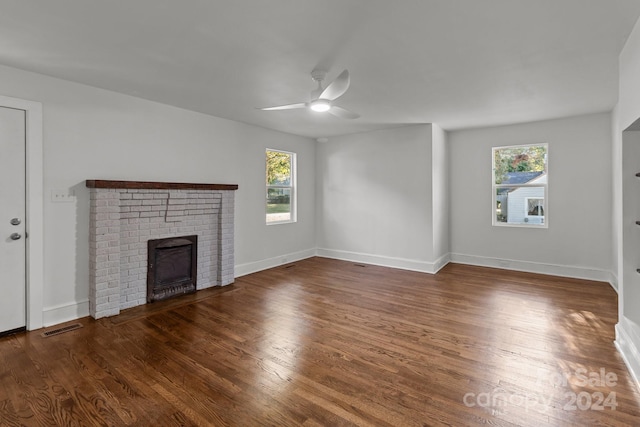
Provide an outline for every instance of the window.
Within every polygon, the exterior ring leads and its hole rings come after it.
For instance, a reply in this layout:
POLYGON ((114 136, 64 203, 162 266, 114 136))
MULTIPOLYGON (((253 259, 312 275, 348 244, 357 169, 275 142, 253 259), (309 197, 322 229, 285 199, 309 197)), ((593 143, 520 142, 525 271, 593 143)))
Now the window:
POLYGON ((527 212, 527 216, 544 216, 544 206, 543 208, 544 199, 540 198, 526 198, 525 204, 527 212))
POLYGON ((529 145, 498 147, 492 148, 493 160, 493 180, 492 189, 494 212, 492 212, 494 226, 502 226, 547 227, 548 222, 547 217, 548 205, 547 201, 548 185, 548 144, 529 145))
POLYGON ((266 154, 266 224, 272 224, 294 222, 296 221, 295 213, 296 199, 295 183, 296 153, 271 150, 267 149, 266 154))

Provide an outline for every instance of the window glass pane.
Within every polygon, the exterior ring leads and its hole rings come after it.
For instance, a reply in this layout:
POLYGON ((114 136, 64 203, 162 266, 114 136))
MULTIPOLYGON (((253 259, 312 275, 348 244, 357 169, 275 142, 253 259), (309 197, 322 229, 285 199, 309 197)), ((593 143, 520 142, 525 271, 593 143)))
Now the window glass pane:
POLYGON ((266 158, 267 166, 266 170, 267 172, 267 185, 276 185, 287 186, 291 185, 291 154, 289 153, 274 151, 267 151, 266 158))
POLYGON ((544 199, 538 198, 527 198, 527 216, 544 216, 544 199))
POLYGON ((291 220, 291 188, 267 188, 267 209, 266 220, 268 224, 270 222, 287 221, 291 220))
POLYGON ((494 148, 494 170, 495 184, 507 184, 512 185, 523 184, 528 182, 545 172, 546 168, 546 152, 547 150, 545 145, 533 145, 531 146, 526 146, 499 148, 494 148))
POLYGON ((530 187, 505 187, 496 189, 496 205, 495 209, 496 223, 522 225, 543 225, 545 222, 545 186, 532 186, 530 187))

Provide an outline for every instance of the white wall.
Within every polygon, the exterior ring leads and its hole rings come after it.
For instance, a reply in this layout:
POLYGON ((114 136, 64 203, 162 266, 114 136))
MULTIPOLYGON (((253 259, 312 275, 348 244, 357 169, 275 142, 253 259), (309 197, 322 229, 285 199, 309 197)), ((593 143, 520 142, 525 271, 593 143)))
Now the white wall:
POLYGON ((640 179, 634 175, 640 171, 640 131, 628 131, 623 133, 623 149, 622 162, 623 180, 622 184, 623 192, 623 220, 622 224, 623 256, 623 263, 624 267, 622 275, 624 285, 623 312, 628 319, 636 324, 640 325, 640 311, 633 308, 640 305, 640 276, 636 271, 640 266, 640 227, 634 223, 640 219, 640 179))
POLYGON ((42 102, 44 121, 44 243, 44 310, 45 325, 87 315, 88 277, 88 193, 84 183, 88 179, 120 179, 125 180, 229 183, 240 185, 236 195, 236 230, 235 253, 236 275, 281 263, 283 257, 291 259, 313 255, 315 248, 315 141, 184 110, 107 91, 6 67, 0 67, 0 94, 13 97, 42 102), (298 223, 266 227, 264 201, 265 147, 294 151, 298 154, 298 223), (53 188, 74 191, 78 200, 74 203, 51 203, 50 194, 53 188))
POLYGON ((613 168, 614 184, 613 188, 614 216, 614 243, 616 247, 614 263, 617 267, 617 273, 619 284, 619 322, 616 326, 616 344, 637 382, 640 378, 640 314, 640 277, 634 270, 640 266, 640 243, 635 239, 640 239, 640 235, 634 223, 639 213, 638 196, 638 179, 634 176, 636 172, 640 172, 640 138, 637 131, 629 132, 625 130, 640 118, 640 22, 638 20, 620 55, 619 66, 620 73, 619 88, 619 102, 614 111, 613 136, 613 168))
POLYGON ((431 223, 431 170, 427 166, 431 161, 431 125, 417 125, 332 138, 329 142, 319 144, 317 149, 318 163, 319 203, 318 247, 324 249, 420 261, 429 261, 433 256, 431 223))
POLYGON ((432 184, 433 202, 432 206, 433 212, 433 259, 436 264, 433 270, 437 271, 449 261, 450 245, 449 213, 450 192, 448 174, 448 153, 447 134, 437 124, 432 124, 432 184))
MULTIPOLYGON (((433 165, 432 125, 412 125, 403 127, 332 138, 330 142, 319 144, 317 149, 318 197, 318 255, 430 272, 438 268, 434 254, 434 240, 438 241, 437 250, 441 252, 447 250, 447 230, 439 230, 438 239, 434 237, 433 165)), ((437 159, 447 158, 443 131, 438 137, 437 159)), ((445 203, 447 198, 442 192, 446 185, 446 172, 437 181, 438 199, 445 203)), ((446 223, 446 205, 438 215, 438 224, 442 226, 446 223)), ((440 170, 446 170, 446 164, 440 164, 440 170)))
POLYGON ((596 114, 571 118, 472 130, 455 131, 448 134, 450 154, 451 214, 450 218, 452 261, 607 281, 611 279, 611 145, 610 114, 596 114), (496 146, 528 144, 549 143, 549 157, 547 229, 492 226, 491 181, 491 148, 496 146))
POLYGON ((619 59, 619 99, 617 108, 618 118, 618 123, 623 131, 640 117, 640 95, 638 92, 640 88, 640 21, 638 21, 635 26, 626 42, 619 59))

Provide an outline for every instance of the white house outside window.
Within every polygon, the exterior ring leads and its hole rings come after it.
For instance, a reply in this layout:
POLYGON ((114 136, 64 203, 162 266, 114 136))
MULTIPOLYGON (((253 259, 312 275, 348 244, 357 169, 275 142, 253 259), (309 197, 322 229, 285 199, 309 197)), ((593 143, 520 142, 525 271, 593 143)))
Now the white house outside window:
POLYGON ((296 189, 295 185, 296 179, 296 153, 266 149, 266 224, 273 224, 296 222, 296 189))
POLYGON ((493 203, 492 222, 494 226, 548 227, 548 221, 548 144, 537 144, 529 145, 498 147, 492 149, 493 158, 492 197, 493 203))

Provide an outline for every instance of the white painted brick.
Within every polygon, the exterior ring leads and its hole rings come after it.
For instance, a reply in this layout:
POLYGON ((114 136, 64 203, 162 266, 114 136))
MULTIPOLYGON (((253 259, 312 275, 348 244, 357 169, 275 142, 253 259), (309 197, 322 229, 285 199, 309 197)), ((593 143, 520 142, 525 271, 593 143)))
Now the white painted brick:
POLYGON ((104 269, 96 267, 96 272, 95 270, 94 275, 96 278, 100 278, 100 279, 105 277, 108 276, 108 269, 104 269))
POLYGON ((97 249, 108 248, 110 247, 109 242, 95 242, 94 240, 95 246, 97 249))
POLYGON ((150 199, 148 200, 143 200, 142 203, 143 206, 166 205, 166 201, 159 199, 150 199))
POLYGON ((135 238, 127 237, 120 240, 122 244, 130 244, 137 243, 138 241, 138 239, 134 237, 135 238))
POLYGON ((187 206, 186 204, 181 203, 179 204, 169 204, 167 207, 167 211, 184 211, 187 206))
POLYGON ((91 191, 90 244, 90 313, 96 318, 117 314, 122 309, 146 303, 146 276, 147 240, 151 238, 161 238, 194 233, 198 235, 198 289, 215 285, 226 284, 233 282, 233 221, 234 191, 166 190, 110 190, 103 193, 91 191), (101 228, 107 227, 107 232, 114 235, 115 240, 99 241, 96 230, 98 222, 111 220, 117 224, 100 223, 101 228), (96 293, 106 288, 117 296, 106 304, 97 304, 96 293), (140 217, 138 212, 131 212, 132 206, 143 212, 154 213, 158 216, 140 217), (122 294, 133 295, 131 301, 122 302, 122 294), (102 200, 117 201, 118 205, 103 205, 102 200), (218 227, 221 227, 220 244, 217 240, 218 227), (229 254, 219 255, 219 246, 229 254), (109 194, 97 198, 97 194, 109 194), (108 256, 106 264, 104 256, 108 256))
POLYGON ((126 289, 125 288, 124 294, 127 295, 131 295, 136 293, 137 291, 134 287, 130 287, 126 289))
MULTIPOLYGON (((146 265, 144 268, 140 267, 141 268, 136 268, 129 271, 130 276, 141 277, 142 275, 146 279, 147 270, 146 269, 146 265)), ((146 257, 144 261, 146 264, 146 257)))
POLYGON ((181 223, 184 217, 180 216, 175 216, 177 217, 165 217, 165 221, 168 223, 181 223))
POLYGON ((105 290, 97 290, 96 293, 96 298, 105 297, 109 298, 108 297, 108 296, 113 294, 112 290, 111 289, 107 289, 105 290))
POLYGON ((124 224, 120 226, 120 230, 123 231, 125 231, 138 230, 139 226, 139 224, 124 224))
POLYGON ((95 192, 91 192, 90 196, 96 199, 105 199, 114 197, 112 192, 101 191, 97 191, 95 192))
POLYGON ((149 211, 147 212, 141 212, 140 215, 141 219, 143 217, 159 217, 160 215, 160 213, 156 211, 149 211))
POLYGON ((96 229, 108 227, 110 223, 110 220, 108 219, 105 219, 101 220, 97 220, 92 222, 92 226, 94 229, 90 231, 96 232, 96 229))

